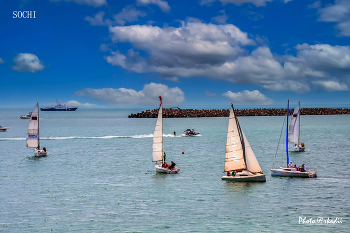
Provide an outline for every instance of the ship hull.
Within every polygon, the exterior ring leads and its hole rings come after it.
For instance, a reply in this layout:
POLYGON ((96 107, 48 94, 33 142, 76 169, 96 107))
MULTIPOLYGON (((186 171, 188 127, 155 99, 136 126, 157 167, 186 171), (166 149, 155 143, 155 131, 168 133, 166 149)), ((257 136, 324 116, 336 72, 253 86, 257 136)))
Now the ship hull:
POLYGON ((74 111, 78 108, 70 108, 62 109, 48 108, 41 108, 41 111, 74 111))

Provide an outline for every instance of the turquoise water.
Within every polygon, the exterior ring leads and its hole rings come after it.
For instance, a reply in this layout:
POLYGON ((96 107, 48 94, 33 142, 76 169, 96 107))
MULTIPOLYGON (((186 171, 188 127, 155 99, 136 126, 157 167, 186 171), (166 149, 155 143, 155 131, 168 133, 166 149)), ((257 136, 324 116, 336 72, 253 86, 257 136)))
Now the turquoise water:
MULTIPOLYGON (((127 115, 143 110, 104 109, 96 110, 79 109, 75 112, 40 112, 41 144, 48 149, 48 157, 34 158, 34 148, 25 148, 25 137, 29 120, 21 120, 18 116, 26 114, 33 109, 1 109, 0 124, 11 128, 6 132, 0 132, 0 232, 195 232, 290 232, 297 231, 316 232, 348 232, 350 212, 349 200, 350 196, 349 164, 350 144, 350 115, 316 116, 301 116, 301 141, 305 142, 306 150, 303 154, 290 152, 290 160, 299 165, 304 163, 309 167, 317 168, 318 179, 304 179, 271 177, 270 172, 275 156, 284 117, 239 117, 240 123, 266 176, 267 183, 233 183, 222 181, 228 118, 194 118, 164 119, 164 150, 167 154, 167 161, 174 160, 181 168, 180 174, 172 175, 156 174, 151 156, 152 140, 156 119, 128 119, 127 115), (325 224, 299 224, 299 217, 309 219, 339 219, 343 223, 325 224), (186 128, 193 128, 202 133, 201 137, 184 138, 172 136, 175 130, 179 136, 186 128)), ((274 165, 286 164, 284 131, 274 165)))

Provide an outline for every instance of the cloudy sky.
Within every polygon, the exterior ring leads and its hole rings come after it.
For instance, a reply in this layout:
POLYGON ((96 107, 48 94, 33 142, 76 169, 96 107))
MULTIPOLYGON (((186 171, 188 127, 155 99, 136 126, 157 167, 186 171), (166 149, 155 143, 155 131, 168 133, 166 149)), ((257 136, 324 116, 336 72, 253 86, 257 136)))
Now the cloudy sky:
POLYGON ((338 104, 350 104, 350 0, 198 0, 194 1, 168 0, 15 0, 0 2, 0 107, 27 107, 39 102, 43 105, 50 105, 57 100, 72 106, 131 106, 158 105, 158 95, 163 95, 163 104, 181 106, 228 105, 232 103, 240 105, 284 105, 288 99, 295 103, 299 100, 307 105, 338 104))

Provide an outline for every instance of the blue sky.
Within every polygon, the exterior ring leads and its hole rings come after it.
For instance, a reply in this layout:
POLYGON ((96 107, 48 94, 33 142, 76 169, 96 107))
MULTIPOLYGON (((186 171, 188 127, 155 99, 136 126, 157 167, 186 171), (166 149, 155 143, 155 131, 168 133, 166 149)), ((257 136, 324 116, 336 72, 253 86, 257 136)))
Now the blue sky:
POLYGON ((38 101, 41 106, 51 105, 57 100, 72 106, 90 107, 109 106, 158 106, 158 96, 162 94, 164 105, 181 106, 228 105, 232 102, 236 105, 284 105, 289 98, 293 104, 299 101, 310 106, 326 104, 349 104, 350 74, 350 1, 344 0, 329 1, 291 0, 199 0, 195 1, 135 0, 128 1, 94 0, 16 0, 1 2, 0 13, 0 100, 0 107, 31 107, 38 101), (35 11, 35 18, 18 18, 14 18, 14 11, 35 11))

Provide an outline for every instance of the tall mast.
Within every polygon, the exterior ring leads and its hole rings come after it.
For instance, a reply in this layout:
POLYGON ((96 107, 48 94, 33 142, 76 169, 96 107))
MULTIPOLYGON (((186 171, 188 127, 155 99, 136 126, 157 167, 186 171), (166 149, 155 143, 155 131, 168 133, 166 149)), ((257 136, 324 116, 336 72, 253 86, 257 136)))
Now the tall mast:
POLYGON ((39 113, 40 111, 38 103, 37 102, 38 108, 38 117, 37 122, 38 120, 38 146, 40 150, 40 139, 39 134, 40 136, 39 130, 40 132, 39 121, 39 113))
POLYGON ((300 135, 300 117, 301 113, 300 106, 300 100, 298 104, 299 105, 299 109, 298 116, 299 117, 298 122, 299 120, 298 124, 299 122, 299 127, 298 130, 299 128, 298 133, 298 145, 299 147, 300 135))
POLYGON ((287 162, 287 167, 289 163, 288 147, 288 130, 289 124, 288 126, 289 111, 289 101, 288 99, 287 112, 287 120, 286 135, 286 146, 287 162))

